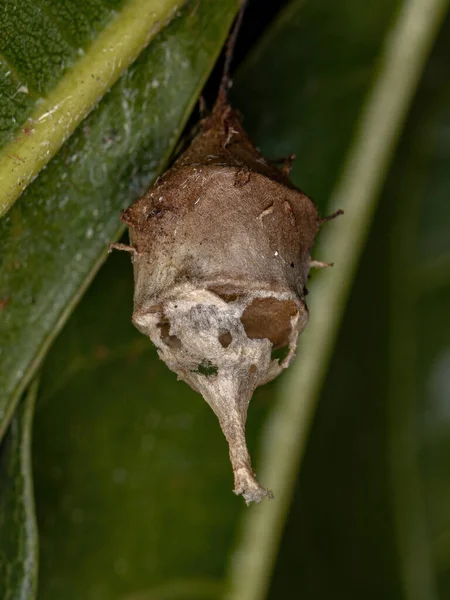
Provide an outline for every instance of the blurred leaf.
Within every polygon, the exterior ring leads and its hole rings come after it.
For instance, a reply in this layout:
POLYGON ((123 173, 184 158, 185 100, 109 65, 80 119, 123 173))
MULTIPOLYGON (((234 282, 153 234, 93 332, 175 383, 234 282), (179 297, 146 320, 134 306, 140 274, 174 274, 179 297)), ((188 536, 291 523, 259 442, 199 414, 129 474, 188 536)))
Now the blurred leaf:
POLYGON ((277 598, 293 587, 309 597, 344 597, 350 588, 356 597, 419 600, 449 597, 450 589, 450 554, 449 550, 450 500, 449 455, 450 445, 449 408, 450 388, 449 347, 450 256, 449 165, 450 90, 447 81, 450 20, 447 16, 420 86, 398 150, 381 197, 381 204, 350 300, 312 431, 279 556, 270 597, 277 598))
POLYGON ((174 0, 109 0, 107 4, 97 0, 64 0, 56 2, 47 0, 37 3, 32 0, 4 0, 1 6, 0 53, 0 216, 6 211, 38 172, 52 157, 104 94, 137 56, 174 10, 182 2, 174 0))
MULTIPOLYGON (((315 277, 310 287, 310 324, 301 339, 297 362, 282 382, 280 400, 269 419, 263 447, 261 475, 276 492, 278 501, 257 507, 245 520, 239 561, 233 562, 231 599, 254 600, 265 598, 294 488, 298 466, 304 452, 316 404, 358 260, 390 162, 394 148, 427 57, 449 3, 408 0, 396 6, 387 1, 370 8, 349 0, 338 5, 324 0, 320 2, 292 2, 249 65, 236 88, 239 108, 249 117, 249 129, 267 155, 280 156, 293 152, 298 156, 294 180, 323 207, 326 195, 332 195, 327 213, 342 207, 346 215, 324 231, 315 252, 318 259, 335 261, 333 270, 315 277), (257 98, 258 112, 250 105, 249 98, 257 98)), ((359 427, 346 411, 348 421, 335 430, 328 412, 315 447, 321 470, 308 472, 310 485, 320 479, 320 496, 306 493, 309 503, 300 507, 317 515, 314 534, 310 533, 300 555, 298 531, 282 558, 288 556, 293 581, 276 588, 273 597, 283 597, 293 588, 306 597, 348 596, 349 588, 366 597, 368 581, 377 561, 376 573, 383 573, 369 589, 375 599, 397 590, 402 561, 395 566, 397 546, 392 529, 390 499, 386 494, 390 483, 379 470, 383 466, 372 458, 373 475, 382 486, 370 485, 384 505, 376 516, 377 505, 367 493, 357 498, 328 485, 337 476, 339 485, 344 477, 334 466, 335 449, 325 455, 330 480, 322 479, 324 457, 319 453, 342 435, 344 447, 350 424, 359 427), (320 518, 327 513, 329 528, 349 536, 349 521, 358 512, 370 516, 376 523, 367 538, 365 527, 352 529, 364 550, 347 537, 330 541, 326 523, 320 518), (355 554, 347 558, 344 540, 355 554)), ((358 372, 347 361, 348 385, 363 398, 369 395, 363 379, 357 388, 358 372)), ((372 292, 369 303, 362 306, 367 321, 376 295, 372 292)), ((304 528, 312 525, 309 512, 300 516, 304 528)), ((369 345, 369 357, 375 349, 369 345)))
POLYGON ((37 536, 35 520, 31 463, 31 433, 34 404, 38 384, 33 384, 30 390, 19 406, 0 447, 0 595, 3 600, 31 600, 35 597, 37 569, 37 536))
POLYGON ((225 0, 220 3, 191 1, 180 15, 164 30, 120 80, 74 135, 0 223, 1 340, 0 353, 0 434, 4 431, 17 400, 58 332, 105 257, 108 245, 121 231, 119 212, 143 192, 165 165, 209 71, 221 47, 236 8, 235 0, 225 0))
POLYGON ((450 395, 450 244, 449 175, 450 141, 448 135, 450 124, 450 88, 447 82, 450 22, 447 18, 415 104, 402 144, 385 190, 386 200, 392 206, 390 234, 390 280, 389 313, 391 329, 389 349, 389 389, 388 393, 392 482, 398 541, 402 559, 402 579, 406 597, 410 600, 429 598, 448 598, 450 593, 450 480, 448 467, 450 459, 450 423, 449 419, 450 395))

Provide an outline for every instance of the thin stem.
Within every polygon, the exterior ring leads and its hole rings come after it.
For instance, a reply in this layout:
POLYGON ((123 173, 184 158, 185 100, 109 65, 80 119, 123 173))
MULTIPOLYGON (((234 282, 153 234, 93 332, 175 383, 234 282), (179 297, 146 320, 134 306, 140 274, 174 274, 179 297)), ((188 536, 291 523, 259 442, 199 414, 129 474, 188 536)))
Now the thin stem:
POLYGON ((228 91, 230 83, 230 70, 234 52, 237 40, 242 23, 247 4, 247 0, 240 0, 240 9, 231 33, 226 44, 226 49, 224 67, 220 85, 219 94, 225 102, 228 97, 228 91))

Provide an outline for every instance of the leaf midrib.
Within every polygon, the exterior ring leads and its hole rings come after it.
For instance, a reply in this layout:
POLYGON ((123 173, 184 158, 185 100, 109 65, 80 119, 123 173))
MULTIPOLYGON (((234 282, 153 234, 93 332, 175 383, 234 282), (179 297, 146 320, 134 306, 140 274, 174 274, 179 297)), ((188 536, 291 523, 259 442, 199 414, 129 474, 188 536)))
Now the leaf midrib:
POLYGON ((6 213, 30 182, 54 155, 69 136, 149 42, 173 15, 175 11, 185 0, 129 0, 117 16, 111 20, 105 28, 91 44, 88 50, 67 72, 50 94, 39 102, 32 114, 12 141, 0 149, 0 217, 6 213))

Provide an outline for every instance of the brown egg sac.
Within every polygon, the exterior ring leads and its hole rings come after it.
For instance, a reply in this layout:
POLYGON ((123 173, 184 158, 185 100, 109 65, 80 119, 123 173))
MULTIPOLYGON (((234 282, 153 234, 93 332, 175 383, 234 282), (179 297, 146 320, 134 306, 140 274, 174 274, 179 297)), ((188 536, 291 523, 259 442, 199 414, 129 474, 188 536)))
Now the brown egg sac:
POLYGON ((187 150, 144 196, 123 212, 121 218, 128 225, 131 246, 112 245, 131 252, 135 279, 133 324, 153 341, 162 360, 196 391, 200 392, 216 414, 228 444, 235 482, 234 493, 243 495, 248 504, 271 494, 259 485, 252 470, 245 438, 245 426, 248 406, 255 388, 273 379, 290 364, 294 356, 298 337, 309 319, 305 301, 306 285, 311 263, 311 249, 322 221, 312 200, 294 186, 289 179, 289 158, 281 170, 262 156, 245 133, 238 115, 229 106, 225 92, 222 88, 212 114, 202 121, 200 132, 187 150), (286 348, 286 357, 281 361, 272 358, 272 350, 286 348))

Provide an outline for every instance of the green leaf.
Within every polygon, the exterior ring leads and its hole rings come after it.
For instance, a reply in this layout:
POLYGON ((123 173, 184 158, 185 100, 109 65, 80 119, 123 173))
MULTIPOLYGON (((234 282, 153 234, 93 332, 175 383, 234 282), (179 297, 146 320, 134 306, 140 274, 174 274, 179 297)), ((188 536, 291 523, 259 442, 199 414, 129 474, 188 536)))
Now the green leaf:
POLYGON ((446 133, 450 124, 449 102, 450 89, 443 75, 446 71, 449 48, 450 21, 447 17, 415 103, 400 149, 385 189, 386 203, 395 203, 391 216, 390 236, 389 289, 388 305, 391 330, 388 348, 388 400, 389 447, 391 459, 391 479, 397 540, 401 558, 401 575, 405 598, 409 600, 425 598, 447 598, 450 592, 450 548, 449 544, 450 490, 448 471, 450 452, 449 393, 450 389, 449 366, 450 333, 449 322, 450 282, 449 271, 450 245, 449 228, 450 224, 448 167, 450 155, 450 146, 446 133))
POLYGON ((0 223, 0 272, 2 311, 0 315, 2 329, 0 375, 0 436, 6 427, 18 398, 33 375, 52 341, 105 258, 108 245, 122 230, 119 219, 119 212, 145 191, 166 163, 220 49, 236 9, 235 0, 226 0, 218 4, 210 0, 190 2, 182 12, 150 45, 135 64, 126 72, 100 104, 66 144, 0 223))
MULTIPOLYGON (((225 443, 210 408, 159 362, 150 343, 131 328, 132 292, 131 268, 126 256, 113 256, 102 270, 54 346, 45 364, 36 420, 35 471, 42 560, 41 597, 77 599, 215 598, 223 596, 227 558, 232 568, 230 599, 285 598, 294 594, 307 598, 447 598, 449 590, 448 514, 448 302, 449 298, 447 88, 449 22, 431 60, 395 161, 391 159, 428 54, 449 3, 442 1, 407 0, 396 3, 384 0, 369 7, 354 0, 291 3, 235 84, 236 98, 252 134, 269 156, 297 153, 294 180, 317 200, 324 215, 328 197, 346 209, 346 216, 326 227, 316 257, 336 262, 334 269, 313 276, 309 301, 312 321, 302 339, 297 366, 281 379, 279 402, 269 414, 274 387, 260 388, 250 408, 250 445, 254 446, 264 418, 263 450, 255 465, 262 483, 274 489, 275 501, 247 509, 230 492, 232 484, 225 443), (381 202, 361 267, 357 267, 381 191, 381 202), (243 516, 243 535, 237 550, 232 542, 243 516), (346 304, 345 320, 330 364, 330 358, 346 304), (326 385, 314 416, 320 389, 326 385)), ((98 193, 105 204, 127 173, 111 170, 98 193)), ((72 187, 84 173, 83 192, 95 198, 88 173, 93 154, 70 179, 72 187)), ((67 146, 68 168, 79 147, 67 146)), ((145 150, 136 154, 133 168, 146 160, 145 150)), ((52 215, 49 207, 42 219, 41 234, 52 215)), ((50 304, 42 304, 34 319, 39 320, 50 304)), ((75 203, 65 219, 78 217, 75 203)), ((39 272, 30 290, 39 289, 39 272)), ((14 337, 10 338, 8 352, 14 352, 14 337)), ((53 242, 48 235, 39 251, 53 242)), ((30 276, 39 263, 31 261, 30 276)), ((198 16, 196 3, 189 14, 198 16)))
POLYGON ((0 104, 0 217, 7 210, 39 171, 53 156, 78 125, 138 55, 153 36, 181 3, 174 0, 110 0, 107 4, 97 0, 89 1, 65 0, 58 2, 46 0, 38 4, 32 0, 5 0, 2 5, 2 18, 0 28, 0 104))
POLYGON ((35 519, 31 463, 31 432, 37 384, 34 383, 20 405, 0 446, 0 593, 2 600, 30 600, 35 597, 37 569, 37 535, 35 519))
MULTIPOLYGON (((263 446, 261 475, 277 492, 277 502, 262 505, 247 516, 239 549, 241 560, 233 564, 231 597, 241 600, 260 599, 266 596, 296 481, 299 463, 304 453, 319 394, 325 378, 332 350, 356 268, 395 147, 429 52, 448 7, 448 2, 404 1, 400 6, 391 27, 386 27, 397 8, 390 3, 378 3, 371 13, 363 6, 350 0, 338 5, 328 2, 313 4, 293 1, 279 22, 279 26, 242 76, 242 87, 238 97, 239 105, 245 114, 251 114, 248 102, 250 89, 258 99, 260 112, 266 116, 249 129, 264 150, 276 156, 294 151, 299 158, 294 180, 323 206, 325 197, 331 195, 329 213, 341 207, 346 215, 323 232, 316 251, 319 259, 336 262, 333 270, 316 277, 310 287, 310 322, 301 339, 297 362, 282 382, 279 401, 269 420, 263 446), (327 135, 320 136, 323 114, 333 116, 327 135), (340 46, 336 57, 330 53, 334 35, 340 46), (267 78, 261 80, 256 73, 263 68, 267 78), (311 47, 320 49, 311 60, 311 47), (321 37, 328 42, 321 46, 321 37)), ((325 598, 335 593, 335 580, 328 578, 317 568, 314 579, 323 583, 299 592, 307 595, 321 589, 325 598)), ((390 540, 390 556, 396 556, 390 540)), ((326 501, 331 502, 329 489, 326 501)))
POLYGON ((344 595, 349 588, 356 597, 419 600, 426 598, 447 598, 450 591, 448 536, 450 496, 448 471, 450 432, 448 417, 449 380, 448 353, 450 342, 448 322, 450 245, 447 233, 450 219, 448 207, 450 147, 445 135, 449 125, 449 89, 445 79, 449 46, 450 21, 447 16, 419 87, 401 142, 381 195, 381 202, 346 313, 308 444, 279 555, 270 597, 279 597, 292 587, 302 593, 325 597, 344 595))

